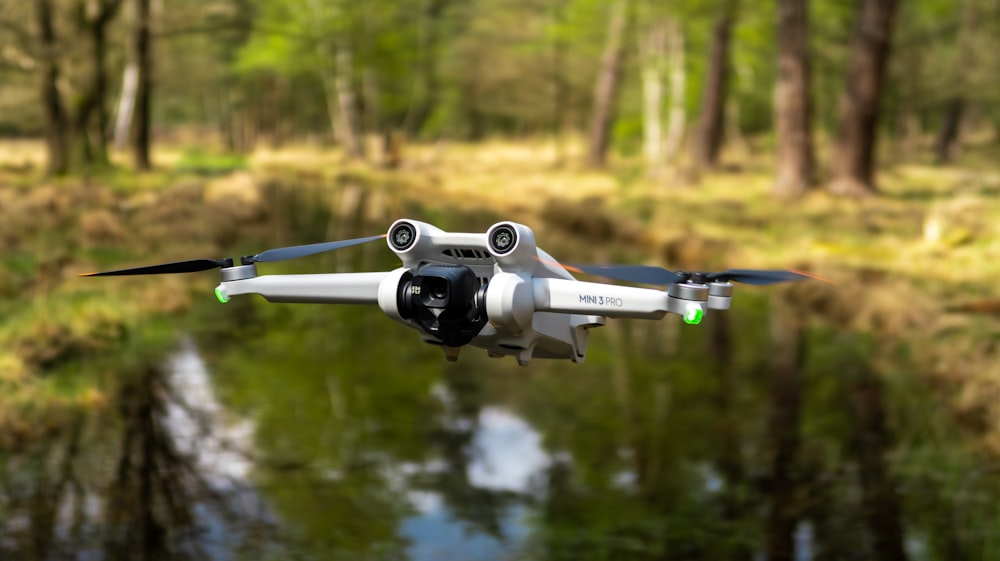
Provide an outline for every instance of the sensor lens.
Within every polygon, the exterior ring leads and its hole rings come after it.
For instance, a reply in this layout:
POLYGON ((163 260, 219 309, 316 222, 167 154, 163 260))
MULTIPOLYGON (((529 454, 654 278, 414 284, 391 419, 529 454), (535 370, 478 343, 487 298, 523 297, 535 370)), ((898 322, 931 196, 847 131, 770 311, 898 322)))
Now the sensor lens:
POLYGON ((390 238, 393 247, 398 250, 404 250, 409 248, 415 241, 416 233, 412 225, 403 223, 397 226, 392 232, 390 238))
POLYGON ((497 228, 493 233, 490 241, 492 249, 499 254, 503 254, 507 253, 514 247, 516 240, 516 234, 512 228, 505 225, 497 228))

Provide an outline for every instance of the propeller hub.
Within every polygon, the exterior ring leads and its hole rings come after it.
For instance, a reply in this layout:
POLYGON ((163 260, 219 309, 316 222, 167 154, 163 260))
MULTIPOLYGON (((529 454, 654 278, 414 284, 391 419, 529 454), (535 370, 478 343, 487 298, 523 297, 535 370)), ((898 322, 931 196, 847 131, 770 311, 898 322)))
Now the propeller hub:
POLYGON ((687 282, 694 284, 702 285, 707 283, 707 275, 702 272, 694 272, 689 275, 687 282))

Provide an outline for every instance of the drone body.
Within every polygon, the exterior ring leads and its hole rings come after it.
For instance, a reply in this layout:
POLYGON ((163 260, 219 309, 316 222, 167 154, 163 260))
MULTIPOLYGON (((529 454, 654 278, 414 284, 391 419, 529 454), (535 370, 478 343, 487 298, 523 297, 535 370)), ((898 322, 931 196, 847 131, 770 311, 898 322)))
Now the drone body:
POLYGON ((238 266, 231 260, 197 260, 87 275, 94 276, 190 272, 221 267, 222 281, 214 292, 222 303, 238 295, 257 294, 274 303, 374 304, 393 319, 417 330, 424 341, 443 347, 447 359, 455 361, 462 346, 471 345, 485 349, 491 357, 514 356, 519 364, 527 365, 533 357, 584 361, 590 329, 604 325, 606 318, 660 319, 669 312, 682 316, 687 323, 699 323, 708 309, 728 310, 734 285, 729 280, 763 284, 806 277, 789 271, 729 271, 721 273, 675 273, 657 267, 635 266, 563 266, 537 246, 531 228, 512 222, 499 222, 483 233, 449 233, 423 222, 406 219, 393 222, 386 235, 271 250, 243 259, 238 266), (402 262, 402 267, 386 272, 287 275, 258 275, 256 263, 289 259, 383 239, 402 262), (643 283, 668 285, 666 290, 577 281, 569 270, 643 283))

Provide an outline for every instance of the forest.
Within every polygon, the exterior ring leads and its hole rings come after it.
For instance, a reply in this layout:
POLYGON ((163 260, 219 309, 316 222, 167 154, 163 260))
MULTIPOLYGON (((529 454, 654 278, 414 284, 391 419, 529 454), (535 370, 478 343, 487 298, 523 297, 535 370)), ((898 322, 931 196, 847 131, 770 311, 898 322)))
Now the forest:
MULTIPOLYGON (((1000 0, 0 0, 0 558, 43 560, 324 559, 765 559, 1000 560, 1000 295, 1000 0), (732 311, 709 313, 699 327, 674 321, 612 320, 593 333, 585 363, 536 359, 527 368, 470 348, 454 363, 373 307, 271 304, 259 298, 216 304, 211 273, 91 280, 85 273, 378 234, 404 216, 459 232, 481 232, 502 219, 529 225, 546 251, 564 263, 634 263, 694 271, 749 267, 799 270, 819 279, 772 287, 737 286, 732 311)), ((370 245, 288 263, 263 264, 269 274, 390 270, 398 265, 384 249, 370 245)))
POLYGON ((547 138, 558 144, 578 136, 586 142, 585 163, 602 167, 609 157, 639 156, 651 172, 681 166, 684 180, 725 163, 725 151, 774 152, 777 194, 796 195, 816 186, 849 196, 873 194, 878 161, 951 161, 960 150, 988 147, 997 128, 997 5, 989 0, 890 2, 754 2, 734 0, 657 2, 576 0, 455 2, 446 0, 341 2, 293 1, 127 2, 123 0, 8 2, 2 13, 2 132, 11 137, 45 137, 47 171, 58 175, 108 164, 108 149, 130 147, 135 168, 149 168, 152 138, 183 134, 216 142, 222 150, 239 153, 303 142, 338 146, 347 156, 395 162, 407 142, 477 141, 486 138, 547 138))

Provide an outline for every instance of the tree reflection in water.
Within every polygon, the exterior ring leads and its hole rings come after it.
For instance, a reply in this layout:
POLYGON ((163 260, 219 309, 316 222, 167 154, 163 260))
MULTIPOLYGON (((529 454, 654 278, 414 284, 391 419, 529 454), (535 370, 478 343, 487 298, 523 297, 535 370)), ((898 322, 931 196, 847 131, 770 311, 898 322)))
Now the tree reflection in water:
POLYGON ((912 377, 893 383, 885 362, 872 360, 879 343, 863 335, 840 332, 813 323, 776 292, 771 299, 750 294, 728 315, 711 316, 701 329, 620 321, 595 338, 585 366, 540 361, 526 369, 469 353, 457 364, 444 363, 438 351, 413 341, 405 328, 386 324, 376 311, 321 306, 285 307, 253 301, 231 304, 232 314, 207 323, 168 362, 153 360, 123 377, 112 406, 81 417, 64 432, 4 458, 0 552, 5 559, 473 559, 905 559, 996 558, 996 473, 964 450, 951 425, 935 413, 928 395, 912 377))
POLYGON ((57 559, 160 560, 213 558, 220 551, 243 541, 243 537, 269 526, 246 486, 221 484, 199 461, 199 449, 179 446, 176 423, 171 420, 169 411, 181 409, 204 435, 213 430, 204 403, 187 403, 172 386, 172 370, 148 362, 135 372, 124 374, 114 402, 115 406, 78 417, 62 435, 35 443, 30 449, 5 461, 3 558, 36 560, 57 559))

